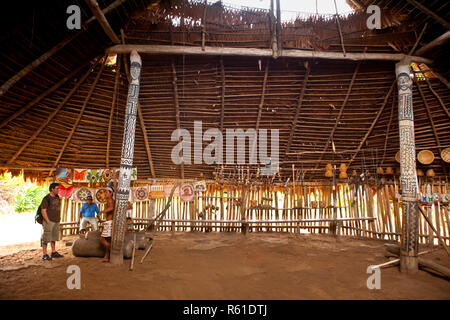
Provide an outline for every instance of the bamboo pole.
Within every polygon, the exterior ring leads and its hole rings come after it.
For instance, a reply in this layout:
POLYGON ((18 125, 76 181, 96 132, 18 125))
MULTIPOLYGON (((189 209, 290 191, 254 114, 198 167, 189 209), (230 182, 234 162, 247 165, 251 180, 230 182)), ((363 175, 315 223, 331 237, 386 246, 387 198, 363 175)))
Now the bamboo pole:
MULTIPOLYGON (((135 49, 138 53, 156 54, 166 54, 195 55, 243 56, 264 57, 272 57, 273 53, 272 49, 247 48, 219 47, 205 46, 204 52, 201 47, 186 46, 156 45, 127 44, 125 45, 117 45, 107 48, 105 53, 128 53, 135 49)), ((432 64, 432 60, 426 58, 414 56, 408 56, 404 54, 376 53, 359 53, 347 52, 345 56, 343 53, 337 52, 311 51, 298 49, 294 50, 290 50, 284 49, 279 57, 294 58, 299 58, 345 60, 355 60, 353 61, 371 60, 400 61, 407 58, 414 62, 432 64)))

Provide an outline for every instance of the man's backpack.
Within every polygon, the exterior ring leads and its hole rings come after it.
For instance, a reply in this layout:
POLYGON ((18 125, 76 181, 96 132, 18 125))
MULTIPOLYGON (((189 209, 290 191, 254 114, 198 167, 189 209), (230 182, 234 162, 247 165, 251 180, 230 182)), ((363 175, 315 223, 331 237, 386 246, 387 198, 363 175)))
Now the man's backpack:
POLYGON ((36 223, 42 224, 43 222, 43 217, 41 211, 41 205, 39 205, 39 206, 36 213, 35 218, 35 223, 38 222, 36 223))

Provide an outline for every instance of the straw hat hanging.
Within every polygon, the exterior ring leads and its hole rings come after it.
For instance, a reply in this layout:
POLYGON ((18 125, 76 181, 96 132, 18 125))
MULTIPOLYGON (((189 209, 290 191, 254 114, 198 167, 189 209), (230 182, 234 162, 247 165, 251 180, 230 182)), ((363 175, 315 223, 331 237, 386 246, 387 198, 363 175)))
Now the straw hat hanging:
POLYGON ((386 173, 387 175, 391 175, 394 174, 393 168, 391 167, 387 167, 386 169, 386 173))
POLYGON ((384 169, 382 167, 378 167, 376 171, 377 174, 384 174, 384 169))
POLYGON ((423 150, 418 153, 417 158, 419 162, 426 165, 431 164, 434 160, 434 153, 429 150, 423 150))
POLYGON ((450 148, 445 148, 447 149, 442 150, 441 155, 441 159, 446 162, 449 163, 450 163, 450 148))
POLYGON ((423 170, 419 169, 417 171, 417 176, 421 176, 419 177, 424 176, 424 174, 423 170))
POLYGON ((434 170, 432 169, 428 169, 426 173, 426 176, 429 177, 434 177, 435 175, 434 170))

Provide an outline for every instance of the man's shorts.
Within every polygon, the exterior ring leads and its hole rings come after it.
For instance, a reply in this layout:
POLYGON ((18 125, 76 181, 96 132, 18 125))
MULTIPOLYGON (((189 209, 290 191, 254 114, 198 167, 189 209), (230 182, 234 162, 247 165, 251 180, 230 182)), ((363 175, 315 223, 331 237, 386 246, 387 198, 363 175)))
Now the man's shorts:
POLYGON ((87 226, 88 221, 93 230, 98 230, 98 221, 96 217, 84 217, 81 219, 80 230, 85 230, 87 226))
POLYGON ((112 220, 108 220, 103 223, 103 230, 101 236, 102 237, 107 238, 112 236, 112 226, 113 222, 112 220))
POLYGON ((47 243, 53 241, 59 241, 59 236, 60 230, 59 226, 60 226, 59 222, 55 222, 49 221, 48 223, 44 220, 42 224, 43 227, 42 240, 43 243, 47 243))

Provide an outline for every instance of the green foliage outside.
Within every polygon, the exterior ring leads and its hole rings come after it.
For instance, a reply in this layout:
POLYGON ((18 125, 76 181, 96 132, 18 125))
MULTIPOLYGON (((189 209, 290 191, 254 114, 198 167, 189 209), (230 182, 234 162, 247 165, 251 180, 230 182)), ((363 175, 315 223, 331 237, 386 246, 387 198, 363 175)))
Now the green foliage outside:
POLYGON ((15 210, 20 213, 37 209, 42 199, 46 195, 46 191, 42 188, 38 186, 30 186, 20 195, 16 196, 15 210))
POLYGON ((8 172, 0 176, 0 207, 3 207, 0 211, 6 213, 8 207, 18 213, 35 211, 39 205, 43 197, 47 194, 48 186, 45 185, 41 187, 36 184, 29 181, 24 181, 22 172, 18 177, 12 177, 11 173, 8 172))

